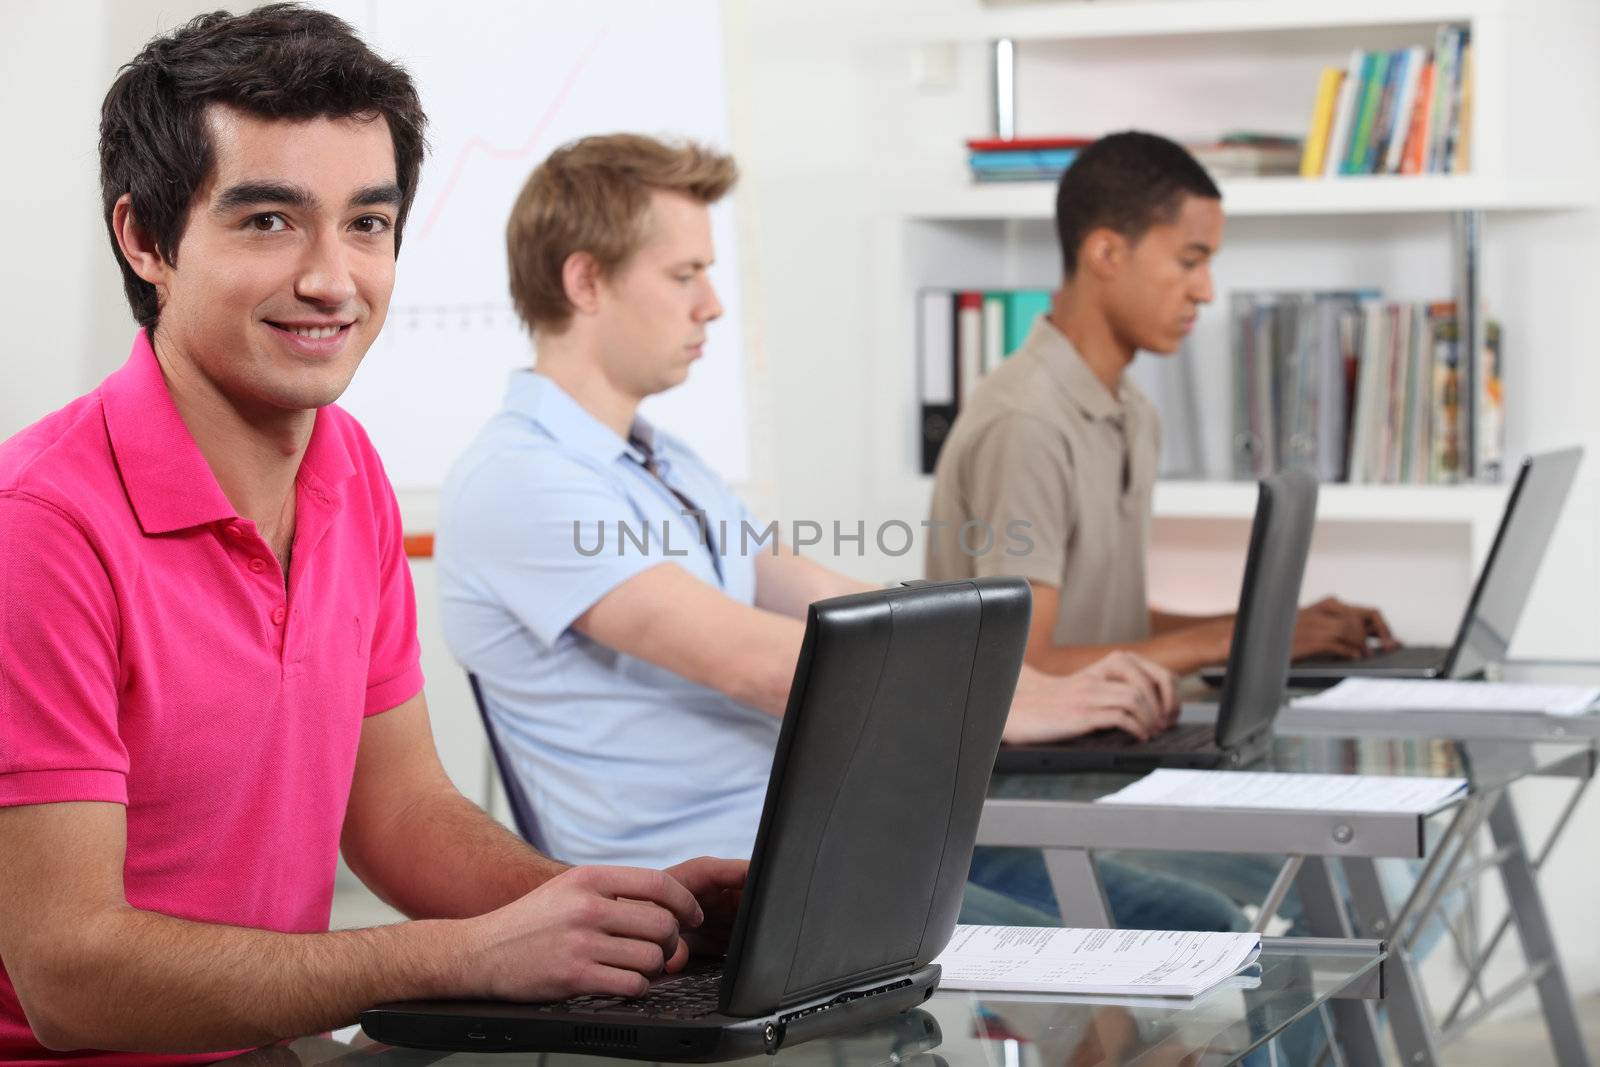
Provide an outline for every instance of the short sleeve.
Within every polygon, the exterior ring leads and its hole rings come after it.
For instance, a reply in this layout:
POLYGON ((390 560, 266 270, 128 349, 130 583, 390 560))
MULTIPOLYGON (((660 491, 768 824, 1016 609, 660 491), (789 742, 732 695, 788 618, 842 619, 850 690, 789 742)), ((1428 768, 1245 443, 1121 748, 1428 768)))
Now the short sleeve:
POLYGON ((546 647, 553 647, 575 620, 608 593, 639 573, 665 562, 657 553, 619 550, 618 522, 634 522, 634 509, 625 492, 602 472, 573 459, 543 451, 511 451, 498 454, 472 473, 445 503, 440 539, 448 538, 449 568, 441 571, 441 580, 448 585, 447 599, 465 597, 492 598, 546 647))
MULTIPOLYGON (((986 529, 969 532, 962 548, 973 555, 975 576, 1016 576, 1055 586, 1061 582, 1075 516, 1072 491, 1073 471, 1067 443, 1059 431, 1044 420, 1029 415, 1013 414, 995 421, 975 439, 970 452, 968 505, 971 518, 985 524, 986 529), (979 540, 990 538, 985 551, 979 540)), ((961 536, 961 531, 948 531, 945 536, 961 536)))
POLYGON ((420 662, 421 655, 415 595, 409 562, 405 554, 403 526, 395 494, 374 455, 372 465, 379 484, 373 486, 379 532, 378 593, 379 603, 371 645, 364 713, 369 716, 395 708, 422 691, 424 680, 420 662))
POLYGON ((98 552, 80 525, 54 506, 25 494, 0 494, 0 806, 79 801, 127 802, 128 756, 119 732, 120 624, 115 590, 98 552))

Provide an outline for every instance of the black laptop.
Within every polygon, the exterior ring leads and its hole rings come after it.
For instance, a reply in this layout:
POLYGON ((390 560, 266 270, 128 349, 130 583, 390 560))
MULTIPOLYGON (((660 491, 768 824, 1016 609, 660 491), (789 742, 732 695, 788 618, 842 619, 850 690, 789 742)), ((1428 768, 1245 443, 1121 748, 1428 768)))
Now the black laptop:
POLYGON ((642 999, 592 996, 552 1003, 456 1001, 390 1003, 361 1013, 363 1030, 380 1042, 435 1050, 583 1052, 661 1061, 711 1061, 758 1054, 906 1011, 932 995, 940 970, 932 963, 952 934, 964 890, 981 808, 1021 664, 1032 601, 1025 580, 1001 578, 908 585, 813 603, 773 764, 747 882, 724 961, 658 980, 642 999))
POLYGON ((1121 730, 1105 730, 1053 744, 1003 745, 997 758, 996 772, 1140 771, 1164 767, 1211 768, 1244 766, 1264 756, 1271 742, 1273 724, 1284 698, 1297 604, 1314 525, 1318 485, 1308 473, 1293 470, 1261 481, 1226 672, 1215 724, 1180 725, 1144 742, 1121 730))
MULTIPOLYGON (((1350 676, 1403 679, 1466 678, 1480 676, 1487 664, 1503 661, 1582 458, 1581 446, 1524 458, 1510 492, 1497 533, 1450 646, 1406 646, 1354 660, 1308 659, 1292 664, 1288 684, 1298 687, 1322 689, 1350 676)), ((1209 681, 1220 681, 1209 674, 1202 674, 1209 681)))

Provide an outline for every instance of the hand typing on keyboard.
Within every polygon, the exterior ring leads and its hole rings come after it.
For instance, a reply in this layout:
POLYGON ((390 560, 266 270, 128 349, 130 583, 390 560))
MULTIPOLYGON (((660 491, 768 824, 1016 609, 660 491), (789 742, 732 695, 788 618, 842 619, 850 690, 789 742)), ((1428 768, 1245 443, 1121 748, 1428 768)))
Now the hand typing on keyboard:
POLYGON ((1330 596, 1301 609, 1297 616, 1291 657, 1296 660, 1315 657, 1326 657, 1349 660, 1360 659, 1375 651, 1388 651, 1399 646, 1380 611, 1374 608, 1348 604, 1330 596))
POLYGON ((1178 704, 1171 672, 1134 653, 1113 652, 1085 669, 1066 676, 1050 676, 1023 666, 1003 736, 1011 744, 1040 743, 1077 737, 1101 729, 1117 729, 1143 741, 1170 727, 1177 720, 1178 704))
POLYGON ((744 884, 747 862, 701 858, 678 865, 669 872, 622 867, 594 866, 568 869, 517 900, 494 911, 440 929, 459 933, 465 943, 442 955, 453 961, 455 973, 442 976, 442 988, 451 995, 522 1001, 553 1001, 586 994, 637 997, 645 993, 652 978, 684 968, 690 949, 683 936, 698 931, 709 916, 714 918, 709 940, 725 936, 727 897, 744 884))

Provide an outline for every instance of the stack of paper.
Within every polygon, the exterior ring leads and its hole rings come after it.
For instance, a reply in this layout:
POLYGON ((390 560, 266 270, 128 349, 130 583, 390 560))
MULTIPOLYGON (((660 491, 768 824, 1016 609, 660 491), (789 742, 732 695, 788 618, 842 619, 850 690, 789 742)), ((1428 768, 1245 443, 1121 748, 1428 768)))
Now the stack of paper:
POLYGON ((1467 791, 1467 779, 1415 777, 1160 769, 1116 792, 1096 799, 1098 804, 1171 805, 1212 808, 1373 812, 1427 814, 1467 791))
POLYGON ((1293 698, 1292 707, 1311 710, 1434 711, 1508 711, 1577 716, 1588 709, 1600 698, 1600 688, 1565 685, 1533 685, 1447 680, 1390 680, 1363 678, 1348 678, 1321 693, 1293 698))
POLYGON ((989 992, 1052 993, 1194 997, 1224 981, 1255 961, 1262 947, 1259 934, 985 926, 958 926, 950 943, 936 961, 942 969, 941 987, 989 992))

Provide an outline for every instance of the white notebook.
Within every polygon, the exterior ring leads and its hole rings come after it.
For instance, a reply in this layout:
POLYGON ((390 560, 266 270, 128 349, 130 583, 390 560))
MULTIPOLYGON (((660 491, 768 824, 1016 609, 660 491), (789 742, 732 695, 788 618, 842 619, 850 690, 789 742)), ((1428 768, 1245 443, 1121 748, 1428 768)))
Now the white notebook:
POLYGON ((989 992, 1194 997, 1216 986, 1256 961, 1261 949, 1260 934, 958 925, 949 945, 936 961, 942 969, 940 988, 989 992))
POLYGON ((1577 716, 1590 708, 1600 697, 1600 688, 1566 685, 1533 685, 1457 680, 1389 680, 1370 678, 1348 678, 1322 692, 1293 698, 1292 707, 1309 710, 1406 711, 1505 711, 1577 716))
POLYGON ((1431 812, 1467 791, 1467 779, 1370 775, 1159 769, 1114 793, 1096 799, 1096 803, 1274 810, 1305 810, 1423 814, 1431 812))

